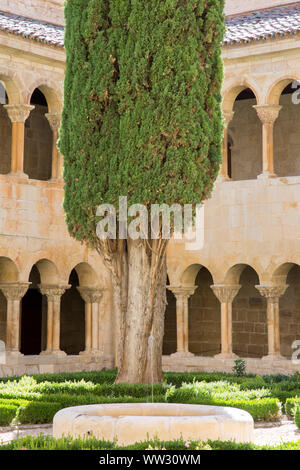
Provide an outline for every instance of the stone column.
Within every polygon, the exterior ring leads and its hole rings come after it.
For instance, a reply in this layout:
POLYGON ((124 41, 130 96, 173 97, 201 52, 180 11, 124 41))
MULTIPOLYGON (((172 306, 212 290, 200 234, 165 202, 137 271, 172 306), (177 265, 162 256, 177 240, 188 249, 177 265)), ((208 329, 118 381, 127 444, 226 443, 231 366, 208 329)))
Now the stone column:
POLYGON ((220 169, 219 178, 222 181, 229 181, 232 179, 229 177, 228 170, 228 127, 234 116, 234 111, 229 111, 223 110, 223 115, 225 123, 224 132, 224 134, 222 146, 222 160, 223 158, 222 164, 220 169))
POLYGON ((60 350, 60 317, 61 297, 67 289, 68 289, 72 286, 68 285, 44 285, 40 284, 39 287, 42 294, 47 296, 47 349, 40 354, 54 354, 63 356, 67 354, 60 350))
POLYGON ((6 339, 6 352, 15 355, 21 355, 20 350, 20 322, 21 300, 27 291, 29 286, 32 283, 6 283, 4 284, 0 284, 0 288, 7 300, 7 316, 6 339))
POLYGON ((176 314, 177 336, 177 352, 171 355, 174 356, 179 356, 183 357, 194 356, 189 350, 189 340, 188 336, 189 331, 188 316, 188 300, 191 295, 193 295, 197 287, 197 286, 178 287, 168 286, 166 287, 175 295, 176 299, 176 314))
POLYGON ((99 354, 101 353, 100 349, 101 345, 99 339, 99 321, 100 317, 99 304, 102 297, 102 291, 101 289, 85 287, 77 287, 78 291, 85 302, 85 350, 79 354, 99 354))
POLYGON ((4 105, 4 108, 6 108, 8 115, 12 123, 12 132, 11 155, 11 170, 10 174, 22 177, 28 178, 28 175, 25 174, 23 165, 24 159, 24 127, 26 119, 28 118, 30 113, 34 108, 34 106, 22 104, 16 104, 14 105, 4 105))
POLYGON ((276 360, 280 360, 284 359, 280 353, 280 338, 279 315, 279 299, 285 292, 288 286, 286 285, 278 285, 272 286, 262 285, 255 286, 263 297, 267 298, 267 314, 268 336, 268 355, 262 359, 276 360))
POLYGON ((212 285, 211 288, 221 304, 221 353, 214 357, 221 358, 237 358, 238 356, 232 352, 232 303, 234 299, 241 287, 240 285, 212 285))
POLYGON ((274 157, 273 136, 273 132, 274 124, 278 116, 282 106, 276 105, 258 105, 256 106, 252 106, 256 109, 258 116, 262 123, 263 131, 262 130, 263 138, 263 170, 260 176, 263 178, 276 177, 276 174, 274 172, 274 157))
POLYGON ((58 133, 61 119, 61 115, 57 113, 54 114, 49 113, 45 114, 48 121, 52 131, 53 135, 52 159, 52 169, 51 180, 58 180, 62 179, 62 158, 57 147, 57 141, 59 136, 58 133))

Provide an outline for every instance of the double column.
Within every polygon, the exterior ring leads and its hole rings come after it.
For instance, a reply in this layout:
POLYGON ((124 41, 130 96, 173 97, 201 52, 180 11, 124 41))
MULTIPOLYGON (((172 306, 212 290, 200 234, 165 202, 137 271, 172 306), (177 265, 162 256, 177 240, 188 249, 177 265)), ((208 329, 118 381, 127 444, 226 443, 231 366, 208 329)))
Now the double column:
POLYGON ((273 105, 270 104, 266 105, 259 105, 253 106, 256 110, 258 116, 262 123, 263 145, 263 155, 262 174, 258 176, 262 178, 276 177, 274 170, 274 149, 273 136, 274 124, 278 116, 282 106, 278 105, 273 105))
POLYGON ((28 177, 24 172, 24 134, 25 122, 28 117, 30 113, 34 108, 34 106, 23 104, 14 104, 10 105, 4 105, 12 124, 12 130, 11 153, 11 170, 10 174, 16 176, 28 178, 28 177))
POLYGON ((280 353, 280 336, 279 313, 279 299, 285 292, 288 286, 286 285, 277 285, 273 286, 263 285, 259 285, 255 286, 262 296, 267 299, 267 315, 268 337, 268 355, 262 359, 279 360, 284 359, 280 353))
POLYGON ((48 113, 44 115, 47 119, 51 128, 53 134, 52 153, 52 167, 51 180, 58 180, 62 179, 62 157, 57 147, 57 141, 59 136, 58 132, 59 132, 60 123, 61 119, 61 115, 57 113, 48 113))
POLYGON ((221 353, 214 357, 221 358, 234 358, 239 357, 233 353, 232 348, 232 303, 234 299, 241 287, 240 285, 212 285, 211 288, 221 304, 221 353))
POLYGON ((219 178, 222 181, 229 181, 232 179, 229 177, 228 168, 228 127, 234 116, 234 111, 231 111, 223 110, 223 116, 225 125, 224 128, 224 134, 222 146, 222 164, 220 169, 219 178))
POLYGON ((179 287, 167 286, 168 289, 175 295, 176 299, 176 314, 177 336, 177 352, 172 355, 186 357, 194 355, 189 351, 189 341, 188 306, 188 300, 191 295, 193 295, 197 287, 198 286, 179 287))
POLYGON ((5 284, 1 284, 0 287, 3 293, 7 300, 7 315, 6 338, 6 352, 12 355, 21 355, 20 350, 20 310, 21 300, 27 291, 29 287, 30 283, 7 283, 5 284))
POLYGON ((101 354, 102 351, 100 351, 101 343, 99 334, 100 330, 100 311, 99 304, 102 297, 103 292, 101 289, 84 287, 77 287, 78 291, 85 302, 85 350, 79 354, 101 354))
POLYGON ((60 317, 61 297, 67 289, 68 289, 72 286, 68 285, 62 285, 58 286, 52 285, 44 285, 40 284, 39 287, 42 294, 47 296, 47 343, 46 350, 40 354, 47 354, 66 355, 66 353, 60 350, 60 317))

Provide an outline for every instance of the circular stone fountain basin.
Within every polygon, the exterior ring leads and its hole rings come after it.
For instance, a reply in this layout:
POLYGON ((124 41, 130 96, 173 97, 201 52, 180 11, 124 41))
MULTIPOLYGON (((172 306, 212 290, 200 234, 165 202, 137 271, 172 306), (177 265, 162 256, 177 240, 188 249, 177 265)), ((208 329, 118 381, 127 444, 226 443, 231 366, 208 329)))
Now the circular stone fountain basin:
POLYGON ((54 416, 53 427, 53 434, 55 438, 66 437, 92 437, 109 441, 116 439, 119 445, 127 445, 155 438, 165 441, 183 438, 185 440, 220 440, 224 441, 233 440, 237 442, 248 442, 253 441, 253 432, 254 426, 253 419, 250 414, 243 410, 227 407, 182 404, 148 403, 131 403, 127 404, 110 404, 79 406, 62 409, 54 416))

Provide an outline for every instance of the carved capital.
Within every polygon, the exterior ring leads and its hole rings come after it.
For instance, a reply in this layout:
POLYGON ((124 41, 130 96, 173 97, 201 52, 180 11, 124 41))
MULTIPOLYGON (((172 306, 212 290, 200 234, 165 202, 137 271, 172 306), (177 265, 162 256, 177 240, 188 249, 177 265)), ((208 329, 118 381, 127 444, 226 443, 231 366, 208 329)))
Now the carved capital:
POLYGON ((175 296, 177 300, 181 299, 186 297, 187 299, 192 295, 193 295, 195 291, 197 288, 197 286, 167 286, 167 289, 171 291, 175 296))
POLYGON ((216 296, 220 302, 221 303, 232 303, 235 297, 239 291, 241 287, 241 285, 212 285, 211 288, 216 296))
POLYGON ((9 117, 12 123, 16 122, 17 123, 21 122, 25 122, 27 118, 28 118, 30 113, 35 107, 36 106, 21 104, 15 104, 10 105, 4 105, 4 107, 7 111, 9 117))
POLYGON ((83 300, 87 303, 99 303, 101 300, 103 293, 103 289, 84 287, 76 287, 79 292, 83 300))
POLYGON ((267 298, 268 301, 273 302, 278 302, 280 297, 284 294, 288 286, 289 285, 257 285, 256 288, 260 293, 263 297, 267 298))
POLYGON ((26 293, 31 283, 27 283, 6 283, 0 284, 0 288, 2 291, 7 300, 21 300, 21 299, 26 293))
POLYGON ((223 110, 223 115, 225 123, 225 128, 227 129, 234 116, 234 111, 223 110))
POLYGON ((49 301, 57 302, 60 301, 61 297, 64 293, 65 291, 71 287, 71 285, 49 285, 41 284, 38 286, 42 295, 46 295, 49 301))
POLYGON ((53 132, 58 132, 60 125, 61 119, 61 115, 58 113, 53 114, 49 113, 46 113, 45 116, 46 117, 53 132))
POLYGON ((278 117, 279 113, 282 108, 282 106, 278 105, 255 105, 257 106, 253 106, 256 110, 257 114, 259 118, 263 124, 273 124, 276 120, 278 117))

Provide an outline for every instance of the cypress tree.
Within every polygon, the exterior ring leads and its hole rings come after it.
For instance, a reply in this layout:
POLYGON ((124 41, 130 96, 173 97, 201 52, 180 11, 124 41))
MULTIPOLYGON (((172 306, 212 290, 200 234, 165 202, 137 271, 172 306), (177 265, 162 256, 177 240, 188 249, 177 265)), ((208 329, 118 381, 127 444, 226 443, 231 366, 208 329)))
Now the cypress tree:
POLYGON ((154 240, 111 239, 101 240, 96 235, 97 218, 96 211, 100 204, 109 203, 118 208, 119 196, 128 196, 128 205, 143 204, 150 210, 151 204, 197 204, 209 197, 221 163, 221 144, 223 129, 221 110, 221 87, 223 75, 221 47, 224 31, 223 0, 67 0, 65 8, 66 28, 65 32, 66 70, 63 111, 59 147, 64 159, 65 198, 64 205, 69 234, 97 250, 104 260, 112 275, 115 305, 119 330, 116 334, 118 347, 117 360, 119 371, 117 380, 136 383, 162 380, 161 362, 165 299, 167 241, 160 237, 154 240), (148 338, 151 334, 154 338, 153 361, 150 369, 148 338))

